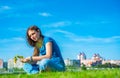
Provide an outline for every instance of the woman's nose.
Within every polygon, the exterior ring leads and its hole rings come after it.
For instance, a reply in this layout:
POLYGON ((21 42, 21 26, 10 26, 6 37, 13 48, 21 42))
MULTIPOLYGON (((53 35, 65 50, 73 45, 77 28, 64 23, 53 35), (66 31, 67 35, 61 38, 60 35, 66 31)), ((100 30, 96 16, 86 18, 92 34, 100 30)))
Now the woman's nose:
POLYGON ((31 38, 33 39, 34 37, 32 34, 31 38))

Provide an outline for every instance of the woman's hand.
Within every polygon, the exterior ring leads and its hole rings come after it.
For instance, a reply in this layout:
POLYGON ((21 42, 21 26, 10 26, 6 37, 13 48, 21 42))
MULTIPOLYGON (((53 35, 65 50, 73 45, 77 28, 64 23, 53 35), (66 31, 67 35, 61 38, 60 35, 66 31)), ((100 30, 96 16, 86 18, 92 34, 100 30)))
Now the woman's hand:
POLYGON ((30 57, 25 58, 19 60, 24 63, 25 63, 30 61, 30 57))

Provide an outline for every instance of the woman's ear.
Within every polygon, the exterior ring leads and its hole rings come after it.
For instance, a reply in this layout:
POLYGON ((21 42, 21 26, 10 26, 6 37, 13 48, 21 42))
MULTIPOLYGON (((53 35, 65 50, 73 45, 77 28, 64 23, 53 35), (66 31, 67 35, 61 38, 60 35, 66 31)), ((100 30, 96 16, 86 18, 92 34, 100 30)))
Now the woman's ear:
POLYGON ((39 28, 38 30, 37 28, 37 32, 40 32, 39 28))
POLYGON ((38 28, 37 31, 40 35, 41 33, 39 29, 38 28))

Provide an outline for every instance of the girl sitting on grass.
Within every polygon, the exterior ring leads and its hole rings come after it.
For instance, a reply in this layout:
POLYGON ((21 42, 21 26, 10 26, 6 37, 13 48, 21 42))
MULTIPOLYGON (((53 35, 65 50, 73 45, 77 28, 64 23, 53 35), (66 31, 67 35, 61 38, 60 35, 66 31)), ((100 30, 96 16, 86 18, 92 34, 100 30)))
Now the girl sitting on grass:
POLYGON ((62 56, 60 52, 60 50, 56 42, 52 38, 48 37, 42 35, 41 31, 37 26, 33 25, 34 26, 29 27, 26 34, 27 34, 27 40, 30 46, 34 47, 34 51, 33 56, 28 57, 23 59, 21 59, 21 63, 22 62, 24 63, 23 67, 24 71, 25 71, 29 74, 33 74, 37 73, 41 71, 47 71, 45 70, 54 71, 65 71, 65 66, 62 56))

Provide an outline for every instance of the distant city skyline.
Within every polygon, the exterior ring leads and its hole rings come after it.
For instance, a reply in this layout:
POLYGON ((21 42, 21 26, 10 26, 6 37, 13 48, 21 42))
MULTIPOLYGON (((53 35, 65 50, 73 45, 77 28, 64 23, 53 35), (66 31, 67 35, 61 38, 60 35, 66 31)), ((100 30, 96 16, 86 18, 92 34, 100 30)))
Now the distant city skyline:
POLYGON ((119 33, 120 25, 120 1, 118 0, 66 0, 54 0, 50 1, 40 0, 28 0, 20 1, 11 0, 13 1, 7 0, 0 0, 0 22, 1 26, 0 27, 1 31, 0 36, 0 58, 6 61, 11 58, 12 58, 17 55, 22 55, 25 57, 31 56, 33 51, 33 48, 28 46, 27 42, 26 41, 26 31, 28 27, 32 25, 36 25, 39 26, 42 31, 43 35, 53 37, 51 38, 55 39, 59 46, 64 59, 68 58, 73 59, 77 59, 77 54, 79 54, 79 52, 83 52, 86 54, 87 58, 91 58, 94 53, 98 53, 105 59, 107 59, 120 60, 120 56, 119 58, 120 52, 120 31, 119 33))

